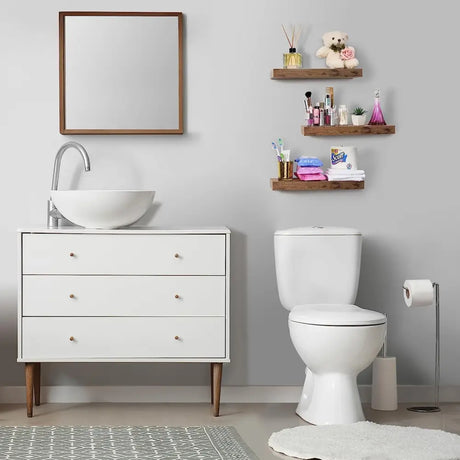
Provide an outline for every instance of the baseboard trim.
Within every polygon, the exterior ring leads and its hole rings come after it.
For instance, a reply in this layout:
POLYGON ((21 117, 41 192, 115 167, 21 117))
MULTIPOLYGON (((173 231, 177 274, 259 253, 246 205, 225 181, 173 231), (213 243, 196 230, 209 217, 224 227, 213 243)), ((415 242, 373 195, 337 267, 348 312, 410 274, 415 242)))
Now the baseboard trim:
MULTIPOLYGON (((43 386, 41 393, 43 402, 54 403, 100 403, 104 402, 123 403, 202 403, 210 401, 210 388, 206 386, 43 386)), ((222 403, 296 403, 299 399, 302 387, 298 386, 223 386, 221 399, 222 403)), ((400 403, 429 402, 433 401, 433 390, 432 386, 412 385, 400 385, 398 389, 398 399, 400 403)), ((2 386, 0 390, 0 403, 25 403, 25 386, 2 386)), ((440 398, 442 402, 460 402, 460 386, 445 386, 440 389, 440 398)), ((366 403, 371 400, 371 385, 360 385, 359 389, 362 401, 366 403)))

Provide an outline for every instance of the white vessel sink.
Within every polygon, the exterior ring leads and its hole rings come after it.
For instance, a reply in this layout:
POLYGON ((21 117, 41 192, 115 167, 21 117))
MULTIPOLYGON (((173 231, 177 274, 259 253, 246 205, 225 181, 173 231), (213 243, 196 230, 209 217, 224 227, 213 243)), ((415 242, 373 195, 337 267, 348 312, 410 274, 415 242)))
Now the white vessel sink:
POLYGON ((75 224, 86 228, 103 229, 111 229, 131 225, 143 216, 152 204, 155 192, 151 191, 125 190, 51 190, 51 198, 58 211, 68 220, 75 224))

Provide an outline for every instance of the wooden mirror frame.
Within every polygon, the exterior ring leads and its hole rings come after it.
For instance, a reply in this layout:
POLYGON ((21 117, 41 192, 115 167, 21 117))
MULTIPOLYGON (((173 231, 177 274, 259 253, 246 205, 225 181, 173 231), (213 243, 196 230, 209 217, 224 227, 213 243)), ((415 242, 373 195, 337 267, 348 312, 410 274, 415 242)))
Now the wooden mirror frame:
POLYGON ((59 105, 59 129, 61 134, 137 134, 183 134, 183 44, 183 14, 180 12, 124 12, 66 11, 64 12, 59 12, 59 105), (178 67, 179 77, 178 98, 179 102, 178 113, 178 129, 70 129, 66 128, 66 99, 65 76, 65 18, 68 16, 176 16, 178 19, 178 67))

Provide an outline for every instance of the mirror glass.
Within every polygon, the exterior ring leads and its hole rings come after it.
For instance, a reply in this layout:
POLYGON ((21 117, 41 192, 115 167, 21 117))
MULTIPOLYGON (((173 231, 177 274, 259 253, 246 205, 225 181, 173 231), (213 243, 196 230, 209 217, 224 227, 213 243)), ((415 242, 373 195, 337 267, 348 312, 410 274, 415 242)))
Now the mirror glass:
POLYGON ((61 82, 60 101, 60 131, 64 134, 179 134, 183 133, 182 110, 182 13, 135 13, 61 12, 60 17, 60 78, 61 82))

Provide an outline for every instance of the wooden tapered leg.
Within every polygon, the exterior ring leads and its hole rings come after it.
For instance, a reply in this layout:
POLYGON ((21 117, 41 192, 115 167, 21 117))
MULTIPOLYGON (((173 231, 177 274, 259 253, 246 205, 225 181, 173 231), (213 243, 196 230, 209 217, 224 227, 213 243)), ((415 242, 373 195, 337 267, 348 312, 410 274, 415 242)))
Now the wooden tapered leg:
POLYGON ((35 404, 36 406, 40 406, 40 394, 41 374, 41 363, 34 363, 34 381, 33 385, 34 389, 34 394, 35 404))
POLYGON ((35 363, 26 363, 25 366, 26 391, 26 399, 27 413, 27 417, 33 417, 33 395, 34 377, 34 373, 35 363))
POLYGON ((213 383, 213 415, 217 418, 219 415, 220 405, 221 385, 222 375, 222 371, 223 363, 212 363, 213 383))
POLYGON ((211 391, 211 405, 213 404, 214 400, 214 386, 213 381, 214 383, 213 374, 213 365, 214 364, 210 363, 210 373, 211 391))

